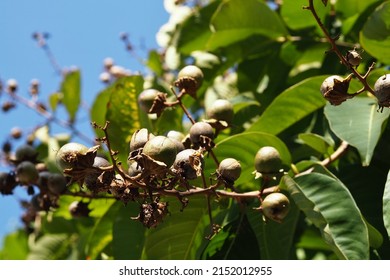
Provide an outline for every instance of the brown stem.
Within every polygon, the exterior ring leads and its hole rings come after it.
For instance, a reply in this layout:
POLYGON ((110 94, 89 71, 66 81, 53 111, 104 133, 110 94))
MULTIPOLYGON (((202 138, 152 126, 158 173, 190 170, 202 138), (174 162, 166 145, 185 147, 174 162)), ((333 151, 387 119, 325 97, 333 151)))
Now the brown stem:
POLYGON ((336 42, 336 40, 332 38, 327 30, 323 24, 316 11, 314 5, 313 0, 309 0, 309 6, 304 8, 310 11, 315 19, 319 27, 320 27, 326 38, 331 45, 331 51, 335 52, 336 54, 339 58, 342 64, 344 64, 354 75, 364 86, 364 89, 375 95, 374 91, 367 82, 367 80, 366 79, 369 73, 372 69, 373 65, 371 65, 368 71, 365 75, 362 76, 346 59, 346 57, 342 55, 342 54, 338 48, 336 42))
POLYGON ((181 98, 183 95, 183 93, 180 93, 178 96, 177 94, 172 86, 171 85, 171 90, 177 99, 178 103, 182 109, 185 114, 192 124, 196 123, 195 122, 195 121, 192 117, 190 113, 189 113, 187 109, 184 105, 181 100, 181 98))

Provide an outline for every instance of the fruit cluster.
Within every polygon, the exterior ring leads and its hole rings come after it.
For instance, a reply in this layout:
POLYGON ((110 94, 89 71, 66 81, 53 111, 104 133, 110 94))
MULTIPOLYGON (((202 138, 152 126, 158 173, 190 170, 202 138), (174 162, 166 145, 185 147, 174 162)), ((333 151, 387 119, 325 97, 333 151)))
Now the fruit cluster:
MULTIPOLYGON (((186 135, 181 132, 172 130, 162 135, 155 135, 145 128, 134 131, 129 142, 129 151, 126 171, 116 157, 117 153, 123 153, 123 151, 112 151, 110 144, 110 135, 108 135, 108 121, 104 127, 94 124, 95 128, 101 129, 106 136, 98 140, 102 143, 92 147, 74 142, 66 143, 56 152, 56 164, 60 172, 55 174, 45 170, 44 165, 37 161, 38 154, 33 147, 27 145, 19 148, 15 154, 15 172, 1 174, 1 193, 10 195, 14 187, 21 185, 39 187, 39 193, 33 196, 30 203, 33 209, 29 212, 32 219, 37 211, 49 211, 58 207, 58 197, 63 194, 92 198, 104 195, 125 203, 134 202, 139 204, 139 214, 132 219, 138 220, 146 227, 156 227, 169 212, 164 196, 172 196, 178 198, 183 210, 189 202, 189 197, 196 194, 210 196, 215 196, 217 191, 222 189, 232 197, 236 194, 235 182, 240 178, 242 169, 239 161, 234 158, 226 158, 220 161, 214 156, 215 139, 221 131, 231 126, 234 118, 233 106, 229 100, 217 99, 205 112, 207 119, 195 121, 181 102, 183 96, 188 95, 194 98, 203 81, 203 74, 199 67, 188 65, 181 70, 174 84, 179 90, 179 94, 174 93, 177 101, 168 102, 167 94, 154 89, 147 89, 140 93, 138 99, 139 107, 147 113, 160 115, 167 107, 180 106, 192 123, 186 135), (215 168, 213 174, 205 174, 205 159, 206 155, 213 159, 215 168), (102 148, 101 144, 105 144, 108 156, 98 152, 102 148)), ((269 182, 283 174, 282 161, 279 152, 273 147, 262 147, 254 157, 255 178, 262 178, 261 182, 269 182)), ((289 211, 289 201, 286 195, 277 191, 263 192, 268 184, 260 184, 258 200, 262 203, 257 209, 263 213, 264 218, 281 222, 289 211)), ((73 217, 87 216, 90 211, 87 203, 81 199, 71 204, 69 210, 73 217)))

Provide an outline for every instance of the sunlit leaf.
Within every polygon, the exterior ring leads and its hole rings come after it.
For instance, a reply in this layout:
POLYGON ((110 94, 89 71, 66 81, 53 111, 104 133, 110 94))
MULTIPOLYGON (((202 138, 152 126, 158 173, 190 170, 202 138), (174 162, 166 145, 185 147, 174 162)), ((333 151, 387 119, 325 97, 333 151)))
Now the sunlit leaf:
POLYGON ((189 205, 182 211, 180 211, 181 203, 177 200, 170 200, 168 205, 171 215, 166 216, 161 224, 154 229, 148 229, 145 240, 145 245, 141 259, 170 260, 175 260, 194 259, 197 254, 197 251, 205 240, 209 223, 207 215, 207 205, 205 197, 191 197, 189 205))
POLYGON ((41 237, 31 246, 30 251, 27 257, 28 260, 49 260, 66 259, 70 252, 70 245, 71 241, 68 234, 62 233, 57 234, 47 234, 41 237))
POLYGON ((304 143, 322 154, 327 155, 331 153, 333 149, 330 142, 322 136, 317 134, 311 133, 302 133, 298 135, 298 138, 304 142, 304 143))
POLYGON ((55 92, 49 96, 49 104, 52 111, 56 111, 58 104, 60 104, 63 98, 63 93, 59 92, 55 92))
POLYGON ((293 179, 285 175, 283 182, 283 188, 287 189, 297 205, 305 214, 308 219, 320 230, 323 237, 326 242, 331 246, 340 259, 369 259, 369 240, 367 227, 357 206, 352 196, 346 187, 337 179, 318 173, 313 173, 305 175, 293 179))
POLYGON ((390 2, 386 1, 376 9, 367 20, 363 28, 360 33, 360 42, 365 51, 367 51, 369 54, 378 59, 386 64, 390 64, 390 55, 388 51, 390 47, 390 2))
POLYGON ((70 122, 74 121, 81 102, 81 75, 79 70, 74 70, 76 71, 71 71, 66 74, 61 84, 61 88, 60 90, 62 94, 62 101, 69 115, 70 122))
POLYGON ((26 259, 27 256, 29 251, 28 244, 28 237, 25 231, 21 230, 19 230, 5 236, 3 240, 2 249, 0 252, 0 259, 5 260, 22 260, 26 259))
POLYGON ((362 164, 366 166, 369 165, 375 148, 382 133, 384 123, 386 122, 390 114, 390 111, 386 110, 382 112, 378 112, 378 106, 375 99, 366 97, 350 99, 339 106, 335 106, 327 105, 324 111, 333 132, 340 138, 346 141, 351 145, 358 149, 361 158, 362 164))
POLYGON ((326 101, 320 93, 320 87, 326 76, 319 76, 317 77, 309 78, 287 89, 275 98, 273 102, 268 107, 260 117, 249 129, 249 131, 259 131, 273 134, 277 134, 294 124, 315 111, 323 107, 326 103, 326 101))

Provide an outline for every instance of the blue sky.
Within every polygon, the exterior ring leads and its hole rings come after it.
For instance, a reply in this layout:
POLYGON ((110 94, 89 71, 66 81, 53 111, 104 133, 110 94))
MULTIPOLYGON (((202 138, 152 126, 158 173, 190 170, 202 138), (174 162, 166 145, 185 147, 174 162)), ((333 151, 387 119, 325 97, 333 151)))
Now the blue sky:
MULTIPOLYGON (((19 94, 28 97, 28 90, 31 79, 38 79, 41 85, 39 98, 45 102, 49 95, 58 90, 61 79, 57 74, 43 51, 32 38, 33 32, 48 32, 50 36, 48 43, 60 67, 69 67, 76 66, 81 70, 82 80, 82 98, 88 105, 104 86, 99 80, 99 75, 103 68, 103 60, 107 57, 112 57, 115 63, 133 71, 145 72, 146 68, 125 50, 123 42, 118 37, 123 32, 127 32, 134 46, 135 52, 139 58, 146 58, 147 50, 153 48, 158 48, 155 36, 161 26, 169 20, 169 14, 164 10, 163 0, 101 0, 97 1, 87 0, 78 1, 74 0, 0 0, 0 15, 0 78, 4 83, 9 79, 17 79, 19 86, 19 94)), ((0 113, 0 143, 2 144, 11 129, 16 126, 25 131, 32 130, 36 124, 42 123, 44 119, 25 107, 19 105, 17 109, 6 114, 0 113)), ((18 225, 21 212, 18 199, 26 197, 26 191, 20 187, 14 196, 0 196, 0 240, 4 234, 13 230, 18 225)), ((92 134, 92 130, 88 131, 89 123, 86 112, 84 120, 86 133, 92 134)), ((7 99, 3 94, 0 98, 0 104, 7 99)), ((9 170, 0 163, 0 171, 9 170)), ((67 132, 63 131, 59 127, 57 132, 67 132)))

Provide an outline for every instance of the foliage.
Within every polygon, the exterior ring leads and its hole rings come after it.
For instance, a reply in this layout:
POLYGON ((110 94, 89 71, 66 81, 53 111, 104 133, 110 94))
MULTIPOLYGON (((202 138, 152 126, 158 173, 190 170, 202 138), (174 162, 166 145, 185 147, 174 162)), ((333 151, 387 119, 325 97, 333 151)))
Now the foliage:
MULTIPOLYGON (((36 130, 35 141, 29 142, 39 153, 38 161, 43 162, 51 172, 64 172, 68 179, 68 189, 46 207, 34 212, 28 202, 25 216, 26 228, 6 236, 0 255, 2 259, 390 259, 390 167, 388 142, 390 136, 388 99, 379 106, 373 87, 376 80, 388 71, 390 59, 387 51, 390 41, 388 26, 390 1, 336 1, 288 0, 281 1, 239 0, 215 0, 176 4, 171 1, 171 21, 162 27, 157 37, 164 46, 164 51, 151 50, 145 63, 150 69, 148 76, 132 75, 107 62, 104 81, 108 84, 91 105, 90 118, 97 135, 88 136, 77 130, 78 113, 81 109, 81 71, 64 72, 59 92, 51 95, 48 108, 23 98, 8 83, 8 96, 12 102, 25 104, 49 120, 48 124, 36 130), (129 150, 129 142, 142 127, 155 135, 165 135, 172 130, 188 135, 192 122, 206 121, 214 127, 216 138, 208 138, 196 147, 205 164, 191 163, 202 174, 196 180, 181 180, 159 162, 129 150), (77 158, 79 165, 70 170, 57 170, 54 152, 71 139, 71 135, 64 138, 51 134, 50 121, 62 124, 75 138, 99 139, 98 144, 91 140, 89 152, 77 158), (276 221, 262 213, 261 202, 265 196, 276 191, 286 194, 290 201, 289 212, 282 222, 276 221), (263 146, 274 146, 280 154, 282 172, 275 170, 275 175, 256 172, 254 163, 256 152, 263 146), (207 111, 216 99, 228 99, 233 105, 234 117, 231 122, 208 119, 207 111), (195 95, 177 76, 179 70, 189 64, 197 65, 204 73, 203 82, 197 86, 195 95), (226 158, 238 159, 242 175, 233 183, 220 177, 217 163, 226 158), (144 112, 138 102, 141 91, 155 87, 160 93, 150 112, 144 112), (81 179, 98 170, 101 189, 92 189, 81 179), (127 174, 132 159, 142 166, 144 175, 137 178, 127 174), (75 199, 89 207, 79 215, 71 215, 68 210, 75 199), (332 74, 343 78, 325 91, 320 90, 323 81, 332 74), (104 156, 110 161, 110 167, 91 166, 96 154, 104 156), (60 106, 64 107, 69 121, 63 122, 51 116, 60 106), (163 168, 165 178, 159 173, 149 180, 149 163, 154 173, 163 168), (151 187, 143 182, 157 182, 162 185, 151 187), (118 194, 119 184, 129 192, 118 194), (358 58, 357 66, 351 59, 351 54, 358 58), (152 222, 145 217, 149 214, 155 218, 152 222)), ((3 149, 2 157, 9 162, 11 172, 18 163, 13 157, 14 150, 3 149)), ((17 181, 10 183, 10 174, 2 183, 2 195, 8 195, 4 186, 18 187, 17 181)), ((192 146, 184 137, 183 144, 192 146)))

